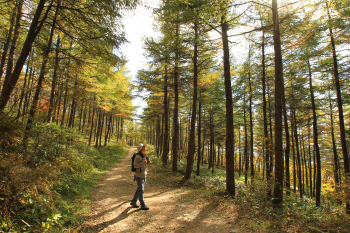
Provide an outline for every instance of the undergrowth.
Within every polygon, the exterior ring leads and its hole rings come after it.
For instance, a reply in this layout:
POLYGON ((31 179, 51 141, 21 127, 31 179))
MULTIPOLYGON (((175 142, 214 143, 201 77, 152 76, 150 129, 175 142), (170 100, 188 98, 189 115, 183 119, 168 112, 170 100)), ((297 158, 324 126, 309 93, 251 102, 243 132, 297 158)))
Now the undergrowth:
POLYGON ((0 188, 0 229, 4 232, 66 232, 74 225, 82 221, 81 214, 87 211, 86 207, 89 201, 91 188, 96 184, 99 177, 125 155, 125 148, 123 144, 111 143, 106 146, 97 148, 88 146, 85 139, 73 129, 59 127, 54 124, 48 124, 36 123, 30 135, 31 139, 26 147, 22 145, 23 131, 21 124, 1 121, 0 126, 1 135, 0 140, 0 177, 1 181, 0 188))
MULTIPOLYGON (((260 179, 255 179, 254 184, 245 184, 244 176, 239 177, 236 172, 236 192, 234 198, 230 197, 226 191, 225 167, 215 167, 214 172, 206 167, 200 167, 200 176, 196 176, 196 165, 194 165, 190 181, 182 181, 186 168, 186 163, 181 161, 178 164, 178 173, 173 173, 170 167, 164 167, 161 158, 155 157, 153 160, 153 171, 152 178, 168 186, 186 189, 187 197, 180 197, 189 200, 197 200, 214 202, 221 206, 223 211, 227 214, 231 213, 233 220, 232 224, 236 226, 240 226, 249 232, 350 232, 350 217, 345 214, 345 204, 339 204, 339 200, 330 195, 323 195, 321 202, 321 206, 316 207, 314 198, 306 197, 300 199, 298 193, 293 193, 293 189, 289 196, 284 195, 283 205, 279 208, 273 207, 271 196, 267 195, 268 187, 266 182, 260 179)), ((173 164, 170 160, 167 164, 173 164)))

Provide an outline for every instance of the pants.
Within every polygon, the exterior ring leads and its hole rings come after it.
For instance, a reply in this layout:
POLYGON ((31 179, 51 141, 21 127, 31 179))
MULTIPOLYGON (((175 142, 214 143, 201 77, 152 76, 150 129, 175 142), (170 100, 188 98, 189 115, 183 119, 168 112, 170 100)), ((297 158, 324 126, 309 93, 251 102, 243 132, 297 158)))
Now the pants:
POLYGON ((144 198, 144 189, 146 181, 146 178, 139 178, 135 177, 136 183, 137 181, 137 186, 138 186, 136 191, 132 200, 132 202, 136 203, 137 201, 137 199, 139 199, 141 206, 146 206, 146 204, 144 198))

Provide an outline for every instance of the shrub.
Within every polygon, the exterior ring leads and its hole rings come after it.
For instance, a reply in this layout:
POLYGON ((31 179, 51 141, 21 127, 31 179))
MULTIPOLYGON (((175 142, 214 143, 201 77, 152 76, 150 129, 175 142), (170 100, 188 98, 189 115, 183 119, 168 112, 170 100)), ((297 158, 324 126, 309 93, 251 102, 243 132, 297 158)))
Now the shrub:
POLYGON ((5 214, 0 214, 0 230, 5 231, 28 232, 53 232, 68 229, 76 222, 80 220, 80 214, 85 211, 83 207, 90 197, 90 190, 96 183, 100 175, 118 161, 125 153, 124 145, 115 143, 104 147, 96 148, 88 146, 80 134, 69 128, 62 128, 53 124, 35 123, 30 135, 30 139, 26 148, 22 147, 23 130, 19 124, 11 124, 11 127, 3 126, 3 121, 0 126, 7 133, 0 135, 0 177, 2 181, 0 185, 0 212, 5 214))

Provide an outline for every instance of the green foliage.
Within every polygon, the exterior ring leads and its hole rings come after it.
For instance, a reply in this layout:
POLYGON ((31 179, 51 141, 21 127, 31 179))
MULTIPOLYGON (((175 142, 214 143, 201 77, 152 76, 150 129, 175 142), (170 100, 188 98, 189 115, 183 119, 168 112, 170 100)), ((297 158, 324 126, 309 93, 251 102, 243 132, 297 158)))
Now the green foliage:
MULTIPOLYGON (((31 140, 25 153, 19 143, 22 130, 11 125, 6 133, 0 137, 1 147, 0 155, 2 159, 0 166, 1 173, 0 204, 0 212, 5 214, 0 215, 0 227, 1 231, 32 232, 60 232, 69 228, 80 220, 81 214, 87 211, 83 208, 87 203, 90 197, 90 190, 96 183, 99 177, 122 157, 125 153, 124 145, 112 143, 108 146, 97 148, 87 146, 81 135, 68 128, 61 128, 53 124, 36 123, 31 134, 31 140), (13 138, 12 142, 7 138, 8 134, 13 138)), ((7 128, 1 124, 1 129, 7 128)))

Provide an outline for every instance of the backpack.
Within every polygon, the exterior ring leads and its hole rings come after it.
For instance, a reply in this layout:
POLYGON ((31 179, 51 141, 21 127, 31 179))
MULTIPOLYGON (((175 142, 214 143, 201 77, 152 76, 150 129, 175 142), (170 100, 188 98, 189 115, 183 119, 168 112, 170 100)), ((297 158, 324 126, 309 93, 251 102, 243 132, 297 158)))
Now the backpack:
MULTIPOLYGON (((131 159, 132 159, 131 170, 132 172, 136 172, 136 168, 134 168, 134 161, 136 157, 139 153, 137 152, 135 153, 134 153, 131 159)), ((141 169, 140 167, 140 171, 141 173, 141 169)))

